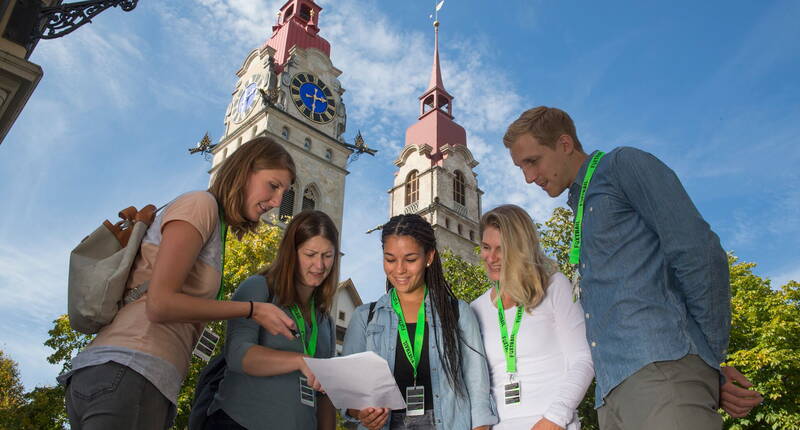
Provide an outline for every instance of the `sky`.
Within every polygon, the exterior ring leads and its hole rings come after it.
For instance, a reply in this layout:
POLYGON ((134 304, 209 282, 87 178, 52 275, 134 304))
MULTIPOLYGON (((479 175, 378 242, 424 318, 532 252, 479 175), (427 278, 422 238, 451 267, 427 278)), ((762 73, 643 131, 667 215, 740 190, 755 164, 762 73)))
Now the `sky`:
MULTIPOLYGON (((440 13, 440 49, 444 86, 453 97, 454 118, 467 130, 469 147, 476 159, 484 211, 503 203, 520 204, 542 223, 567 195, 552 199, 534 185, 527 185, 500 141, 507 125, 526 109, 540 105, 561 107, 574 118, 581 142, 588 151, 631 145, 653 153, 676 171, 696 206, 720 237, 724 248, 743 260, 759 263, 755 271, 779 286, 791 279, 800 280, 800 169, 800 55, 800 2, 790 0, 762 2, 512 1, 447 0, 440 13)), ((0 349, 17 362, 25 388, 54 384, 59 368, 45 361, 51 350, 43 345, 53 320, 66 311, 68 253, 82 238, 124 206, 166 202, 182 192, 207 187, 209 162, 186 151, 208 131, 215 142, 224 132, 223 120, 244 58, 268 39, 281 2, 273 0, 142 0, 131 13, 112 8, 64 38, 40 41, 30 60, 43 67, 45 74, 0 149, 0 349)), ((388 194, 396 169, 393 163, 404 143, 405 129, 418 119, 418 99, 429 81, 433 52, 432 1, 321 0, 320 35, 330 41, 332 62, 340 71, 348 115, 347 140, 360 129, 369 146, 380 150, 375 158, 364 155, 348 167, 344 205, 342 279, 352 278, 364 302, 377 299, 385 286, 378 235, 364 232, 388 219, 388 194)))

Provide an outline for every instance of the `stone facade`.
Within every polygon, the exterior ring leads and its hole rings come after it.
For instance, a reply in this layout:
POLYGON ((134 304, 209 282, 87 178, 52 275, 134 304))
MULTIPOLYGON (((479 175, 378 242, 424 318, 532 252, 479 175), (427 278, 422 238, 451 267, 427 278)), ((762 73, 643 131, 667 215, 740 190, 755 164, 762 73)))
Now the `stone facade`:
MULTIPOLYGON (((233 92, 231 102, 226 112, 225 123, 225 134, 213 151, 212 176, 222 161, 245 142, 257 136, 268 136, 283 144, 292 156, 297 168, 297 177, 294 186, 294 202, 291 215, 302 211, 303 196, 307 195, 315 201, 315 209, 324 211, 332 218, 341 232, 342 224, 346 169, 347 161, 352 151, 341 144, 341 136, 346 127, 346 111, 341 99, 344 90, 337 78, 342 72, 334 67, 327 55, 314 48, 305 49, 295 46, 289 49, 287 61, 279 74, 273 71, 277 68, 274 64, 275 50, 266 45, 251 52, 238 72, 239 79, 233 92), (337 106, 335 118, 328 123, 316 123, 302 115, 290 98, 290 84, 293 77, 299 73, 311 73, 325 83, 331 90, 337 106), (273 104, 257 92, 252 107, 240 110, 241 97, 251 83, 255 83, 257 88, 265 88, 272 79, 276 79, 277 99, 273 104)), ((276 208, 265 214, 266 219, 277 215, 280 209, 276 208)))

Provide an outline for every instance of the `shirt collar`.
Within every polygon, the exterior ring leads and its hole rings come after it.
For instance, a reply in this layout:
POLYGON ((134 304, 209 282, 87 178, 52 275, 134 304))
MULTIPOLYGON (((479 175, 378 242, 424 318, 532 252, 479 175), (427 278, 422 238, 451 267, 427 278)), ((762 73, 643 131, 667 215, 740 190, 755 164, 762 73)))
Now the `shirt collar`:
POLYGON ((590 162, 592 158, 599 150, 595 150, 588 156, 582 164, 573 182, 569 188, 569 193, 567 203, 574 212, 577 210, 578 201, 580 193, 581 186, 587 169, 590 162))

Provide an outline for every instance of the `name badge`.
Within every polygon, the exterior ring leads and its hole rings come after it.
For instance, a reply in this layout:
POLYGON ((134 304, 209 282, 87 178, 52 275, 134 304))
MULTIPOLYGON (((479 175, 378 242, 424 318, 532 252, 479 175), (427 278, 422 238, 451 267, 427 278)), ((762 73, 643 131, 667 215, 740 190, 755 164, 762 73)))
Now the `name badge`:
POLYGON ((505 405, 516 405, 521 403, 521 387, 520 382, 512 382, 504 385, 504 401, 505 405))
POLYGON ((203 331, 193 351, 193 355, 194 355, 202 359, 203 361, 208 362, 214 354, 218 342, 221 337, 208 327, 206 327, 203 331))
POLYGON ((419 416, 424 415, 425 411, 424 409, 425 403, 424 386, 410 386, 406 388, 406 416, 419 416))
POLYGON ((300 385, 300 402, 306 406, 315 407, 315 392, 313 388, 308 384, 308 379, 304 376, 299 377, 300 385))

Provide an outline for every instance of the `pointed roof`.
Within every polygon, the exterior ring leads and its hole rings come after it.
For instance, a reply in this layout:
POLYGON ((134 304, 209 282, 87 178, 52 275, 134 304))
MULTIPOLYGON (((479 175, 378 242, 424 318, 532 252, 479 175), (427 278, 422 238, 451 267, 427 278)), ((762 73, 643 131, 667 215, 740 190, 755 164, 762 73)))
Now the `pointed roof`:
POLYGON ((426 154, 431 160, 432 165, 440 163, 446 156, 444 148, 453 148, 457 145, 467 145, 466 130, 454 121, 452 107, 453 97, 445 90, 442 77, 438 46, 439 21, 435 21, 435 42, 433 64, 428 87, 424 93, 419 97, 420 103, 420 113, 419 120, 406 129, 406 146, 415 145, 419 147, 426 145, 432 149, 426 154))
POLYGON ((438 45, 439 23, 437 20, 434 24, 435 28, 435 44, 433 66, 431 76, 428 87, 428 91, 435 88, 445 91, 441 75, 441 71, 440 67, 438 45))

